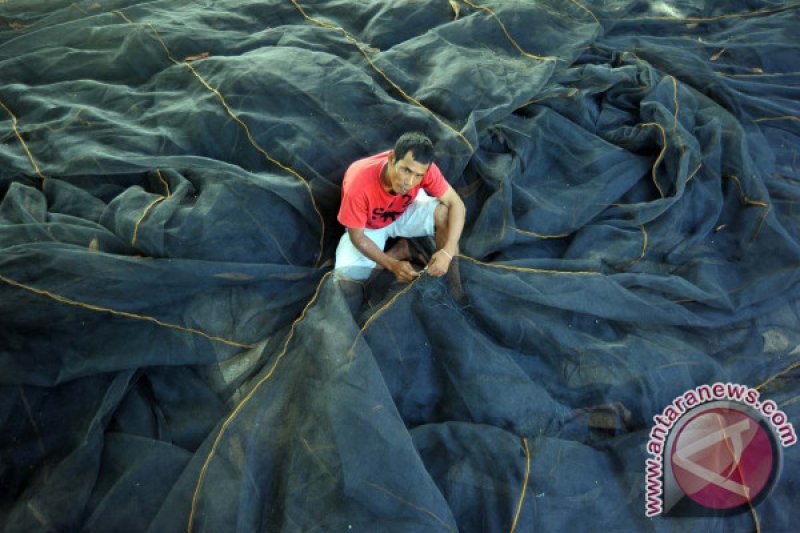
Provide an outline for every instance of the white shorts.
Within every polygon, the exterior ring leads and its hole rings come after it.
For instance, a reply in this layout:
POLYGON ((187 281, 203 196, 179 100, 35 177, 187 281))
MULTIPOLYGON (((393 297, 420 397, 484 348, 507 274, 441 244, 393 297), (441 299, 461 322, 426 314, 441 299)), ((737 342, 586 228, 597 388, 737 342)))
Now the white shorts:
MULTIPOLYGON (((382 250, 388 239, 398 237, 411 237, 432 236, 435 232, 435 210, 439 203, 438 199, 429 196, 424 191, 420 190, 415 200, 403 214, 394 222, 383 228, 377 229, 364 229, 364 235, 371 239, 382 250)), ((353 245, 346 230, 339 242, 336 253, 335 271, 338 275, 355 280, 363 280, 368 278, 372 271, 376 267, 376 263, 365 256, 353 245)))

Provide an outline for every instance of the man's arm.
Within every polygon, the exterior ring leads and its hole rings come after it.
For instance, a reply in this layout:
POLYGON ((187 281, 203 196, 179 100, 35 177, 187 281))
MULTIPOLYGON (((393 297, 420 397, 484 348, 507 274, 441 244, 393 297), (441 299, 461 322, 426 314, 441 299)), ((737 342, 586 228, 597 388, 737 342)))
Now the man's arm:
POLYGON ((437 199, 448 209, 446 230, 441 235, 438 231, 436 237, 437 251, 432 256, 428 266, 428 273, 437 277, 446 274, 452 260, 459 252, 459 241, 464 227, 466 212, 465 205, 453 188, 449 187, 445 193, 437 199))
POLYGON ((401 261, 393 258, 385 253, 368 237, 364 233, 364 228, 352 228, 348 227, 347 230, 352 243, 361 253, 379 265, 394 273, 398 281, 407 282, 416 278, 419 274, 408 261, 401 261))

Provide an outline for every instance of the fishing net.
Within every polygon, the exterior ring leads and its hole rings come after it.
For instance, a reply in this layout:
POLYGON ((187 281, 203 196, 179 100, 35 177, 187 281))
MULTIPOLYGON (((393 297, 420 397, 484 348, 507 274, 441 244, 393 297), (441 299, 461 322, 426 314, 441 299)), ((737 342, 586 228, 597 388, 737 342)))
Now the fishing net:
POLYGON ((554 531, 789 530, 800 518, 795 496, 800 480, 796 447, 785 448, 780 478, 769 498, 734 516, 645 517, 645 463, 652 420, 677 396, 704 383, 743 383, 775 401, 791 420, 799 421, 800 318, 800 119, 800 4, 775 0, 645 2, 626 0, 312 2, 296 0, 135 1, 0 0, 0 521, 7 531, 554 531), (344 229, 336 222, 343 173, 351 161, 389 148, 402 131, 425 131, 435 142, 438 165, 468 207, 460 255, 448 276, 398 284, 387 271, 362 284, 343 283, 332 270, 335 246, 344 229))

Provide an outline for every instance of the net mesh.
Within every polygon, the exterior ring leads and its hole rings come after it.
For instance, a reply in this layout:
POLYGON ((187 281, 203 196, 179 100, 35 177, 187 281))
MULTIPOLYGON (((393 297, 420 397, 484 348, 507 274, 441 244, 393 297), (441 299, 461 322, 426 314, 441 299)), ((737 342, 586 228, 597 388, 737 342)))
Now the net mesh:
POLYGON ((800 248, 798 143, 800 134, 799 3, 761 0, 648 2, 627 0, 312 2, 297 0, 25 1, 0 2, 0 486, 0 521, 7 531, 255 531, 362 530, 401 531, 666 530, 789 531, 800 517, 794 501, 800 473, 796 448, 786 448, 780 481, 768 499, 733 517, 645 518, 645 462, 652 419, 678 395, 703 383, 733 382, 755 387, 798 422, 800 248), (335 247, 343 230, 336 220, 343 172, 352 161, 390 147, 400 132, 421 129, 435 140, 438 165, 468 206, 460 257, 449 275, 400 285, 387 272, 362 285, 341 284, 331 272, 335 247))

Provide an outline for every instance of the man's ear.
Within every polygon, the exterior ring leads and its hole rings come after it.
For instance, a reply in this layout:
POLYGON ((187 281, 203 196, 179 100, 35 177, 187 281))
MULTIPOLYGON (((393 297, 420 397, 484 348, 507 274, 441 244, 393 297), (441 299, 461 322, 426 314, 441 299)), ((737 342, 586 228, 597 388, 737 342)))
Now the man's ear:
POLYGON ((393 150, 390 150, 388 154, 388 162, 390 165, 394 165, 395 161, 395 154, 393 150))

